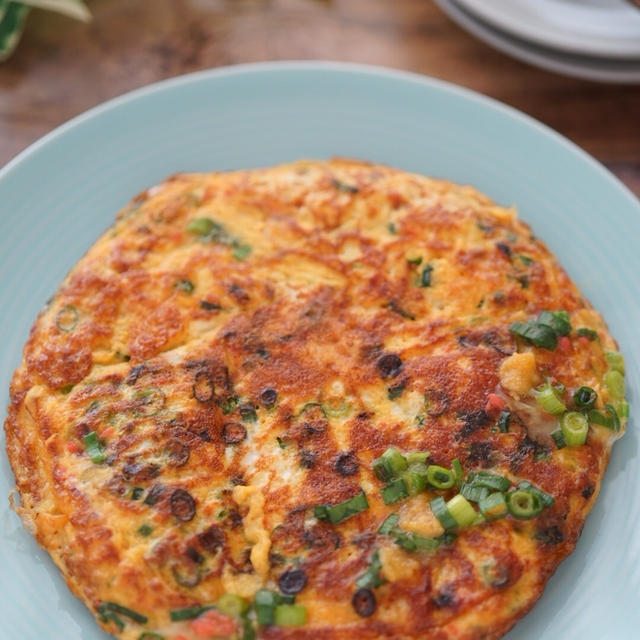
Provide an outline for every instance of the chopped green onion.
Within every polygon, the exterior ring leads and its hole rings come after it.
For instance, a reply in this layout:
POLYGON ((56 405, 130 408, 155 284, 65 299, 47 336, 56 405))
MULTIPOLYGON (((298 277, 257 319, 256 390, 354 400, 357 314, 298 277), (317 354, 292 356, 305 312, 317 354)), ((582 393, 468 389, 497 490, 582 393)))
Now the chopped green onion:
POLYGON ((566 445, 566 441, 563 433, 561 429, 557 429, 557 430, 551 433, 551 437, 554 441, 558 449, 564 448, 566 445))
POLYGON ((148 537, 153 531, 153 527, 147 523, 143 523, 137 530, 138 534, 144 537, 148 537))
POLYGON ((561 429, 565 439, 566 445, 570 447, 584 445, 587 438, 589 422, 587 418, 584 414, 574 411, 569 411, 564 414, 561 419, 561 429))
POLYGON ((399 521, 399 516, 396 514, 390 514, 383 522, 378 529, 378 533, 381 535, 389 535, 394 529, 397 525, 399 521))
POLYGON ((363 575, 356 580, 356 585, 360 588, 375 588, 382 585, 384 581, 380 574, 382 567, 379 557, 379 553, 377 550, 372 554, 369 566, 363 575))
POLYGON ((540 324, 548 326, 552 328, 558 336, 567 336, 571 331, 571 326, 568 313, 564 310, 560 310, 555 312, 543 311, 538 315, 537 322, 540 324))
POLYGON ((423 269, 420 278, 420 287, 424 288, 429 287, 432 285, 431 279, 431 275, 434 268, 432 265, 427 264, 423 269))
POLYGON ((394 542, 403 549, 408 552, 412 553, 416 551, 434 551, 440 546, 441 542, 435 538, 430 538, 410 532, 398 531, 394 539, 394 542))
POLYGON ((406 387, 406 381, 401 381, 401 382, 388 388, 387 390, 388 400, 394 400, 402 395, 406 387))
POLYGON ((456 482, 456 477, 453 471, 437 465, 429 465, 427 468, 427 479, 428 483, 437 489, 448 489, 453 487, 456 482))
POLYGON ((229 593, 224 593, 216 602, 216 608, 224 614, 238 619, 243 614, 248 611, 249 605, 245 599, 237 595, 229 593))
POLYGON ((486 487, 493 490, 501 491, 505 491, 509 488, 511 483, 509 479, 503 476, 485 471, 476 471, 470 480, 473 485, 486 487))
POLYGON ((212 219, 208 218, 198 218, 191 221, 186 227, 187 231, 203 236, 209 235, 213 231, 216 224, 212 219))
POLYGON ((475 502, 479 502, 490 494, 490 490, 486 487, 476 485, 469 483, 463 483, 460 488, 460 492, 467 500, 475 502))
POLYGON ((426 464, 430 454, 430 452, 426 451, 424 452, 414 452, 406 454, 406 460, 409 466, 416 464, 426 464))
POLYGON ((274 624, 275 618, 275 608, 281 601, 279 594, 277 592, 267 589, 259 589, 254 596, 254 607, 257 616, 257 620, 260 625, 265 626, 274 624))
POLYGON ((369 505, 365 494, 362 490, 359 494, 341 503, 332 506, 326 505, 319 505, 315 508, 314 513, 316 517, 321 520, 329 520, 332 524, 337 524, 369 508, 369 505))
POLYGON ((405 482, 402 478, 397 478, 388 483, 381 491, 384 502, 388 505, 396 502, 409 496, 409 492, 405 482))
POLYGON ((589 409, 593 407, 596 401, 598 396, 593 388, 586 386, 581 386, 573 395, 573 399, 576 406, 581 409, 589 409))
POLYGON ((350 405, 344 401, 337 407, 333 407, 329 404, 325 404, 321 405, 322 408, 326 416, 333 417, 342 417, 348 415, 351 410, 350 405))
POLYGON ((147 616, 141 614, 129 608, 114 602, 104 602, 99 605, 98 609, 99 613, 109 612, 113 612, 129 618, 135 622, 141 624, 145 624, 148 620, 147 616))
POLYGON ((613 428, 614 431, 619 432, 621 428, 621 424, 617 413, 615 408, 610 404, 605 404, 605 409, 607 413, 610 417, 613 428))
POLYGON ((173 286, 177 290, 184 291, 185 293, 190 294, 194 291, 194 287, 193 283, 189 280, 180 280, 173 286))
POLYGON ((104 462, 106 458, 104 451, 104 446, 98 437, 96 431, 92 431, 83 436, 83 438, 87 452, 92 462, 96 464, 100 464, 104 462))
POLYGON ((507 411, 502 411, 498 419, 497 425, 500 432, 505 433, 509 431, 511 416, 511 412, 507 411))
POLYGON ((603 375, 603 382, 609 390, 611 397, 617 400, 623 399, 625 394, 625 382, 624 377, 618 370, 610 370, 603 375))
POLYGON ((518 483, 517 489, 520 489, 531 492, 540 502, 543 507, 549 507, 553 505, 555 501, 554 497, 535 486, 530 482, 525 480, 518 483))
POLYGON ((476 518, 477 514, 470 502, 459 493, 447 502, 447 507, 451 516, 456 522, 459 527, 465 527, 471 525, 476 518))
POLYGON ((440 522, 445 530, 448 531, 457 527, 457 522, 453 517, 448 508, 447 504, 442 496, 438 496, 430 501, 430 505, 433 513, 440 522))
POLYGON ((383 481, 388 481, 407 469, 408 465, 406 458, 394 447, 389 447, 382 455, 373 462, 373 471, 377 478, 383 481))
POLYGON ((143 632, 138 638, 138 640, 165 640, 163 636, 157 633, 153 632, 143 632))
POLYGON ((619 418, 621 418, 625 419, 629 418, 629 403, 628 403, 624 401, 618 404, 618 408, 617 411, 619 418))
POLYGON ((407 258, 407 263, 414 265, 420 265, 422 261, 422 257, 420 256, 413 258, 407 258))
POLYGON ((531 320, 525 323, 521 322, 512 323, 509 327, 509 331, 515 335, 526 340, 535 346, 550 350, 554 350, 557 346, 557 334, 550 326, 543 324, 539 324, 531 320))
POLYGON ((618 372, 624 375, 625 373, 625 363, 623 355, 617 351, 605 350, 605 357, 608 363, 610 369, 618 372))
POLYGON ((507 504, 503 492, 496 492, 479 501, 479 508, 483 516, 488 520, 494 520, 506 516, 508 512, 507 504))
POLYGON ((577 332, 578 337, 584 337, 591 341, 598 339, 598 333, 594 330, 585 327, 577 328, 577 332))
POLYGON ((249 256, 252 251, 252 247, 250 245, 237 242, 234 242, 233 247, 232 253, 233 257, 237 260, 242 260, 249 256))
POLYGON ((507 494, 507 502, 509 513, 519 519, 530 519, 538 515, 542 510, 542 506, 539 500, 533 492, 522 489, 517 489, 507 494))
POLYGON ((305 606, 290 604, 283 604, 275 606, 274 619, 274 624, 277 626, 301 626, 305 624, 307 619, 307 611, 305 606))
POLYGON ((566 411, 566 407, 559 396, 558 390, 547 381, 544 385, 535 391, 535 396, 538 403, 544 411, 553 415, 560 415, 566 411))
POLYGON ((454 474, 455 478, 455 483, 457 487, 461 486, 463 479, 463 471, 462 466, 458 458, 454 458, 452 462, 452 470, 454 474))
POLYGON ((409 494, 410 495, 415 495, 421 492, 426 488, 428 470, 423 464, 417 464, 412 466, 400 476, 405 483, 409 494))
POLYGON ((188 620, 196 618, 206 611, 215 608, 213 605, 209 605, 203 606, 197 605, 195 606, 191 606, 170 611, 170 617, 171 621, 176 622, 188 620))

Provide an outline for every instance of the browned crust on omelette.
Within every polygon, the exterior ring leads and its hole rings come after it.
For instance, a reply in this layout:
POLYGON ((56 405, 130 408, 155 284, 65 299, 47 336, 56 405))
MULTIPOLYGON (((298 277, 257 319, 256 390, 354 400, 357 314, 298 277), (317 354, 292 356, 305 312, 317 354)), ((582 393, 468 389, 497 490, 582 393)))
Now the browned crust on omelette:
POLYGON ((593 428, 586 446, 556 450, 550 437, 552 426, 527 394, 518 395, 501 386, 500 366, 516 350, 535 354, 536 380, 553 376, 571 390, 587 384, 608 398, 600 380, 607 369, 603 350, 616 348, 600 315, 591 308, 548 249, 510 209, 501 208, 473 189, 361 162, 333 160, 230 173, 178 175, 138 196, 71 272, 34 325, 11 386, 11 403, 6 424, 7 448, 19 492, 23 520, 62 571, 72 591, 94 612, 102 601, 115 601, 142 613, 150 619, 143 627, 129 621, 119 638, 137 638, 144 629, 190 634, 169 622, 169 610, 214 602, 231 584, 237 590, 273 584, 288 566, 303 566, 309 582, 296 601, 307 606, 308 623, 300 628, 265 627, 258 636, 270 640, 419 639, 497 639, 531 608, 560 561, 572 551, 598 492, 612 443, 606 430, 593 428), (386 507, 370 465, 390 444, 404 451, 430 451, 432 461, 448 468, 457 456, 466 471, 489 468, 516 481, 526 479, 553 496, 556 503, 533 520, 504 519, 463 529, 455 541, 430 554, 406 554, 375 532, 389 512, 403 512, 410 501, 386 507), (507 326, 546 310, 568 310, 573 325, 597 330, 599 340, 572 337, 562 350, 550 351, 517 343, 507 326), (376 589, 377 611, 369 618, 359 618, 350 604, 357 578, 366 570, 373 552, 386 547, 402 554, 403 574, 376 589), (371 508, 336 526, 310 518, 314 505, 339 503, 365 490, 371 508), (203 216, 221 222, 232 241, 203 243, 186 228, 189 222, 203 216), (515 417, 509 433, 501 433, 485 410, 489 393, 501 393, 515 417), (434 388, 447 395, 446 410, 417 424, 418 399, 434 388), (106 464, 94 465, 84 449, 83 436, 93 430, 104 437, 106 464), (323 424, 311 429, 299 412, 310 401, 336 408, 323 424), (180 488, 195 499, 195 516, 186 521, 175 516, 172 496, 180 488), (390 352, 402 358, 402 372, 383 380, 377 363, 390 352), (336 471, 336 459, 347 452, 357 457, 357 472, 346 477, 336 471), (422 267, 407 261, 418 256, 433 266, 431 287, 415 286, 422 267), (62 331, 55 320, 67 304, 78 310, 77 324, 62 331), (248 438, 231 446, 224 441, 231 422, 243 425, 248 438), (135 487, 158 494, 153 505, 131 498, 135 487), (254 486, 265 501, 239 498, 238 486, 254 486), (265 388, 277 389, 277 406, 267 409, 260 395, 265 388), (211 381, 212 397, 199 402, 194 386, 211 381), (405 386, 399 399, 388 400, 388 388, 396 383, 405 386), (199 584, 184 587, 175 576, 196 575, 199 584), (256 421, 247 420, 246 404, 255 407, 256 421), (154 529, 146 538, 138 533, 145 523, 154 529), (498 566, 498 578, 486 578, 498 566))

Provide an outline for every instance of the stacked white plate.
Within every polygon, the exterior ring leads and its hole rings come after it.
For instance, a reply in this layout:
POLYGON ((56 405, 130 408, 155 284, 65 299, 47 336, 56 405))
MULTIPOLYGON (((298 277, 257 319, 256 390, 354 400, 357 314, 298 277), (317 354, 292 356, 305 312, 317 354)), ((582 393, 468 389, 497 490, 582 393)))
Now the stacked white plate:
POLYGON ((640 9, 627 0, 434 0, 458 24, 486 43, 518 59, 558 73, 604 82, 619 83, 640 83, 640 9))

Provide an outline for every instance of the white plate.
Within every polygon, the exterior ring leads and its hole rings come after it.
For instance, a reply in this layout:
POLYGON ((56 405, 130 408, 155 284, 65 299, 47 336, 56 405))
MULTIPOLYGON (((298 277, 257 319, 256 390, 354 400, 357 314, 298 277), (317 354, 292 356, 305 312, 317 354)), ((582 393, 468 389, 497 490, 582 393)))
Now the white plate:
POLYGON ((527 41, 574 54, 615 58, 640 58, 640 11, 625 0, 457 0, 461 6, 484 21, 510 34, 527 41))
POLYGON ((464 29, 491 46, 515 58, 541 68, 564 75, 607 83, 630 84, 640 84, 640 60, 620 60, 590 57, 561 52, 518 39, 482 21, 461 6, 460 0, 435 0, 436 4, 464 29))

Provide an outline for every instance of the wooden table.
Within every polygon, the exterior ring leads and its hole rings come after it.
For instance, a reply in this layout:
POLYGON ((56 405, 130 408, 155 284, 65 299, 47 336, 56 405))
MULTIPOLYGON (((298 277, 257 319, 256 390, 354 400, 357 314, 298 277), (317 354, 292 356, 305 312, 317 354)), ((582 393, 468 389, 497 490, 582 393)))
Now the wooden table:
POLYGON ((95 19, 89 26, 42 11, 32 11, 22 43, 12 58, 0 66, 0 166, 49 130, 79 113, 111 97, 157 80, 200 69, 243 62, 285 59, 325 59, 364 62, 414 71, 455 82, 505 102, 548 124, 594 155, 640 196, 640 86, 610 86, 566 78, 530 67, 495 51, 466 34, 428 0, 88 0, 95 19))

